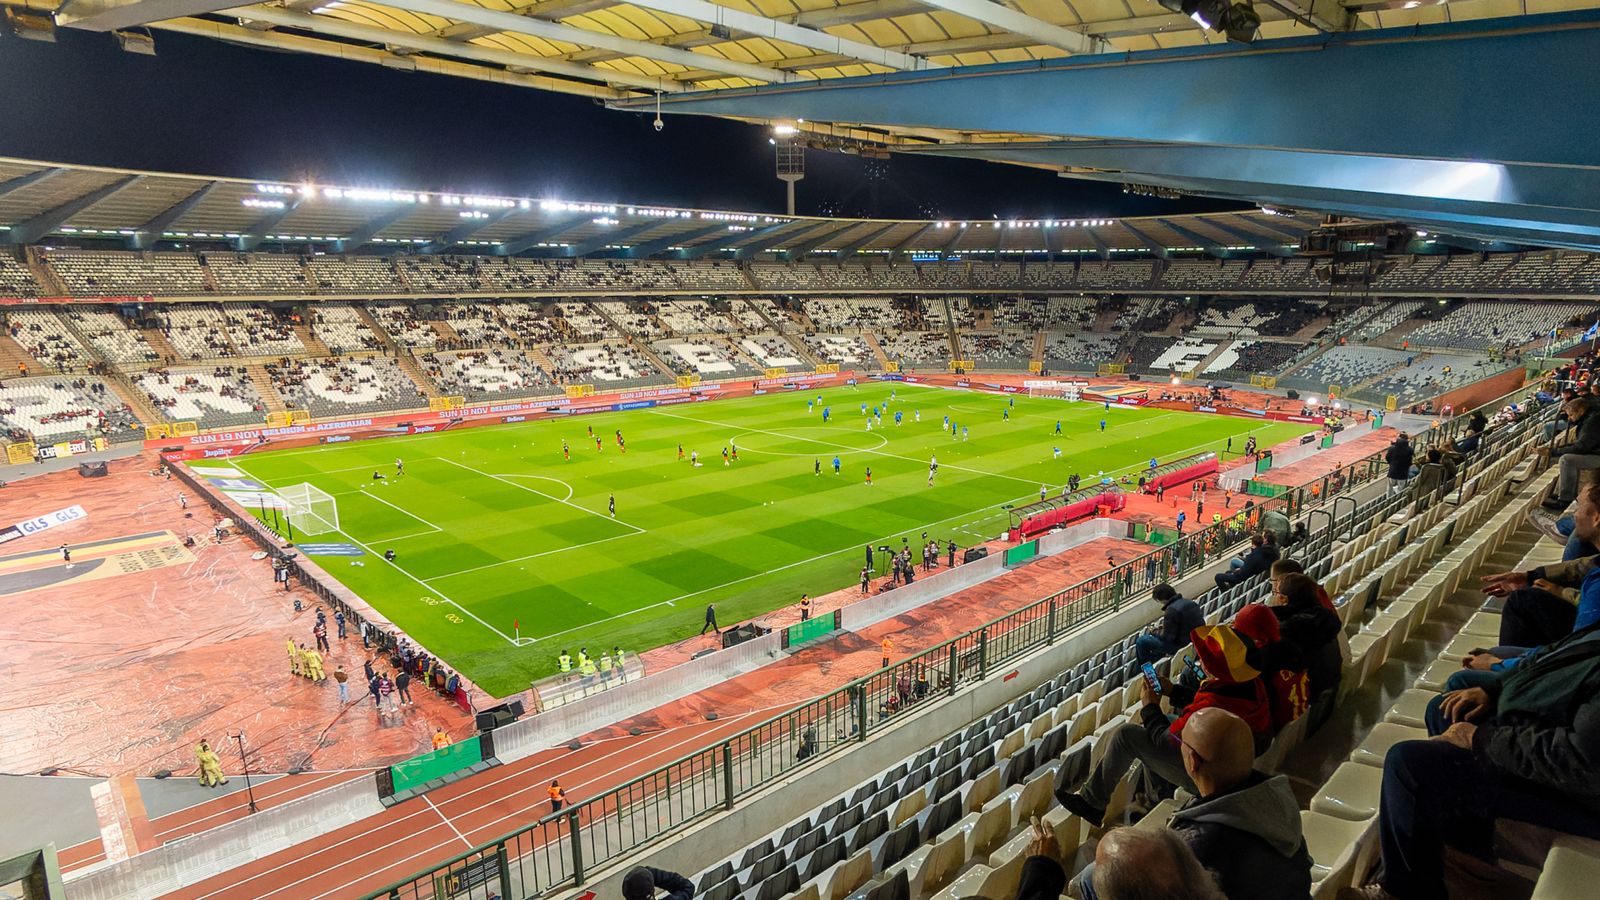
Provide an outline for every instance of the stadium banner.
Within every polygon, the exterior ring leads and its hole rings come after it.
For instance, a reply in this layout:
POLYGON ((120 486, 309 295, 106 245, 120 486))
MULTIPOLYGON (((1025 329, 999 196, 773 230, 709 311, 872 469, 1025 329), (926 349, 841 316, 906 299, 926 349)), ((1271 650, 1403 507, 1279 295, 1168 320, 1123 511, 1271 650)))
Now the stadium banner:
POLYGON ((832 633, 836 626, 837 613, 831 613, 826 615, 806 620, 790 626, 785 630, 782 646, 786 648, 796 647, 806 642, 818 639, 832 633))
POLYGON ((563 415, 610 411, 618 404, 649 399, 659 406, 752 395, 757 389, 778 388, 797 390, 852 383, 855 372, 848 371, 833 375, 793 374, 775 382, 762 379, 701 384, 691 389, 668 386, 628 390, 582 398, 581 406, 570 397, 545 397, 506 402, 481 403, 450 410, 402 413, 384 416, 298 423, 284 426, 221 430, 167 440, 145 441, 145 448, 161 451, 165 459, 177 461, 236 456, 268 442, 278 447, 333 442, 327 435, 347 435, 350 440, 407 432, 412 428, 499 424, 509 421, 531 421, 563 415))
POLYGON ((1006 549, 1004 557, 1004 566, 1009 567, 1014 567, 1034 558, 1039 555, 1039 541, 1035 539, 1006 549))
POLYGON ((39 460, 43 460, 68 457, 94 451, 106 450, 108 445, 104 438, 96 438, 91 441, 83 439, 77 439, 54 444, 40 445, 35 448, 35 454, 39 460))
POLYGON ((130 304, 151 302, 155 298, 148 296, 94 296, 74 297, 70 296, 50 297, 0 297, 0 306, 23 305, 27 306, 40 305, 88 304, 130 304))
POLYGON ((7 460, 10 464, 25 464, 33 461, 37 445, 27 442, 9 444, 6 448, 7 460))
POLYGON ((68 524, 86 518, 87 514, 80 505, 74 505, 64 509, 20 521, 0 530, 0 543, 39 533, 56 526, 68 524))
POLYGON ((479 737, 475 735, 462 741, 409 759, 389 767, 394 794, 414 789, 436 779, 460 772, 483 761, 479 737))

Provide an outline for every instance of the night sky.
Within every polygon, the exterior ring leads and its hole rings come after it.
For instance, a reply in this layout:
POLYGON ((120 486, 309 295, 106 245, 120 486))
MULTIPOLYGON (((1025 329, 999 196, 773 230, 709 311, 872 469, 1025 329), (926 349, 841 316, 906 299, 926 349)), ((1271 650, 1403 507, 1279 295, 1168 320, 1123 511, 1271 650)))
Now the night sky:
MULTIPOLYGON (((782 212, 784 186, 773 177, 773 152, 763 128, 703 117, 668 116, 665 132, 655 133, 649 115, 611 111, 586 98, 439 76, 398 72, 368 64, 265 51, 156 31, 157 58, 122 53, 111 36, 62 29, 55 45, 0 35, 0 126, 0 155, 102 166, 335 184, 782 212)), ((1124 195, 1117 186, 1060 178, 1042 171, 975 161, 894 156, 887 162, 812 150, 798 195, 801 214, 906 218, 1066 218, 1198 212, 1239 207, 1198 197, 1168 201, 1124 195)))

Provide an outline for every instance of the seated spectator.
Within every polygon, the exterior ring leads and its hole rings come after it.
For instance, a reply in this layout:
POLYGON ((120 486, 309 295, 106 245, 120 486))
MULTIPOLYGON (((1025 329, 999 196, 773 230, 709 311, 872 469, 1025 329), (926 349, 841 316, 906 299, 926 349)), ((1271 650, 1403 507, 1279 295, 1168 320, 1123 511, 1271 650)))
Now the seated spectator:
POLYGON ((1279 667, 1304 669, 1307 673, 1311 697, 1315 699, 1337 689, 1341 679, 1342 661, 1338 640, 1343 625, 1338 616, 1318 602, 1316 582, 1304 574, 1290 574, 1277 579, 1269 606, 1277 618, 1285 651, 1293 654, 1279 667))
POLYGON ((1175 684, 1161 677, 1159 694, 1148 682, 1142 684, 1142 705, 1139 723, 1126 723, 1108 734, 1106 751, 1078 792, 1069 791, 1063 783, 1056 784, 1056 798, 1071 812, 1099 826, 1113 790, 1134 762, 1142 762, 1153 777, 1193 792, 1197 790, 1184 769, 1178 741, 1190 716, 1199 710, 1212 707, 1224 708, 1243 718, 1260 741, 1269 740, 1272 729, 1270 704, 1258 671, 1245 661, 1252 645, 1228 624, 1195 628, 1191 637, 1204 678, 1200 681, 1188 675, 1175 684), (1162 710, 1161 697, 1167 697, 1177 714, 1171 716, 1162 710))
POLYGON ((1251 537, 1251 549, 1241 557, 1230 564, 1230 570, 1216 575, 1214 579, 1218 587, 1225 590, 1243 582, 1257 575, 1266 573, 1278 558, 1278 552, 1274 546, 1269 545, 1265 535, 1259 532, 1251 537))
MULTIPOLYGON (((1486 685, 1537 656, 1543 646, 1565 636, 1554 632, 1565 625, 1568 633, 1584 629, 1600 621, 1600 558, 1593 555, 1523 573, 1502 573, 1484 577, 1485 592, 1493 596, 1507 595, 1498 646, 1474 650, 1462 660, 1463 670, 1451 675, 1446 684, 1446 692, 1486 685)), ((1590 545, 1600 533, 1600 486, 1589 486, 1580 497, 1574 521, 1573 539, 1590 545)), ((1429 704, 1430 721, 1438 715, 1439 700, 1429 704)))
POLYGON ((1495 820, 1504 817, 1593 839, 1600 838, 1600 782, 1593 775, 1600 754, 1600 625, 1591 625, 1552 644, 1497 681, 1445 695, 1441 712, 1445 729, 1429 740, 1404 741, 1391 747, 1385 759, 1378 820, 1382 869, 1376 884, 1341 890, 1341 900, 1377 900, 1445 897, 1444 852, 1446 845, 1484 859, 1492 859, 1495 820))
POLYGON ((1224 900, 1225 896, 1182 840, 1169 829, 1118 828, 1107 833, 1096 846, 1094 875, 1085 900, 1224 900))
POLYGON ((1569 404, 1569 408, 1576 417, 1575 435, 1571 441, 1552 450, 1551 458, 1559 463, 1559 475, 1556 493, 1544 502, 1545 509, 1560 513, 1577 497, 1581 472, 1600 467, 1600 410, 1590 396, 1579 396, 1569 404))
POLYGON ((1197 795, 1176 812, 1168 824, 1192 850, 1199 863, 1214 876, 1228 900, 1301 900, 1309 895, 1311 860, 1302 834, 1298 804, 1286 776, 1268 776, 1253 769, 1255 741, 1248 723, 1220 707, 1198 710, 1184 727, 1181 749, 1184 765, 1197 789, 1197 795))
MULTIPOLYGON (((1573 631, 1600 620, 1600 557, 1591 556, 1534 568, 1526 573, 1508 572, 1485 576, 1482 584, 1487 595, 1506 597, 1500 625, 1499 643, 1506 647, 1534 647, 1550 643, 1573 631)), ((1574 529, 1572 536, 1592 546, 1600 535, 1600 483, 1584 489, 1573 514, 1574 529)))
POLYGON ((1261 672, 1261 677, 1266 687, 1274 735, 1308 711, 1311 699, 1309 681, 1298 647, 1284 644, 1277 616, 1265 604, 1253 603, 1245 606, 1237 613, 1232 623, 1233 627, 1255 645, 1246 656, 1246 661, 1261 672))
MULTIPOLYGON (((1291 574, 1305 574, 1304 566, 1298 561, 1288 558, 1282 558, 1272 564, 1269 577, 1275 582, 1282 577, 1291 574)), ((1337 610, 1325 589, 1319 584, 1316 589, 1317 599, 1319 603, 1331 612, 1337 614, 1337 610)))
POLYGON ((1159 627, 1155 627, 1136 638, 1136 649, 1138 660, 1141 664, 1155 661, 1172 654, 1188 644, 1190 632, 1204 624, 1204 613, 1196 602, 1180 595, 1170 584, 1163 583, 1153 588, 1152 597, 1162 607, 1163 615, 1159 627))
POLYGON ((648 866, 637 866, 626 874, 622 883, 622 893, 624 900, 654 900, 658 889, 666 892, 665 900, 691 900, 696 892, 693 883, 680 874, 648 866))

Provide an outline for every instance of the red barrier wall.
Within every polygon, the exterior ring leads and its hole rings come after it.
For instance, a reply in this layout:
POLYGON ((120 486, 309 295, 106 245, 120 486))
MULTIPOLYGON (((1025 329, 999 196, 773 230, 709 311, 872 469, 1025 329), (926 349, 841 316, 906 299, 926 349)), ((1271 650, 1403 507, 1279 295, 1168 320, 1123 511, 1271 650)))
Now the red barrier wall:
POLYGON ((1013 542, 1025 539, 1029 536, 1046 531, 1057 526, 1064 525, 1092 516, 1099 505, 1108 505, 1113 512, 1122 510, 1126 505, 1126 497, 1121 492, 1108 492, 1078 501, 1069 505, 1034 515, 1022 520, 1019 525, 1010 531, 1010 538, 1013 542))

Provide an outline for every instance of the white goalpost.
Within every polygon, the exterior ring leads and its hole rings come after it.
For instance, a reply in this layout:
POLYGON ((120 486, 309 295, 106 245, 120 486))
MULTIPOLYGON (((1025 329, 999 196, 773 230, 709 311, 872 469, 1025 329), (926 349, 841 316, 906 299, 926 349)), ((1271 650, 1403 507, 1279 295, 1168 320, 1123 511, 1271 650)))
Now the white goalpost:
POLYGON ((339 530, 338 508, 335 498, 326 492, 308 483, 301 483, 277 489, 286 504, 288 517, 293 528, 301 534, 318 534, 339 530))

